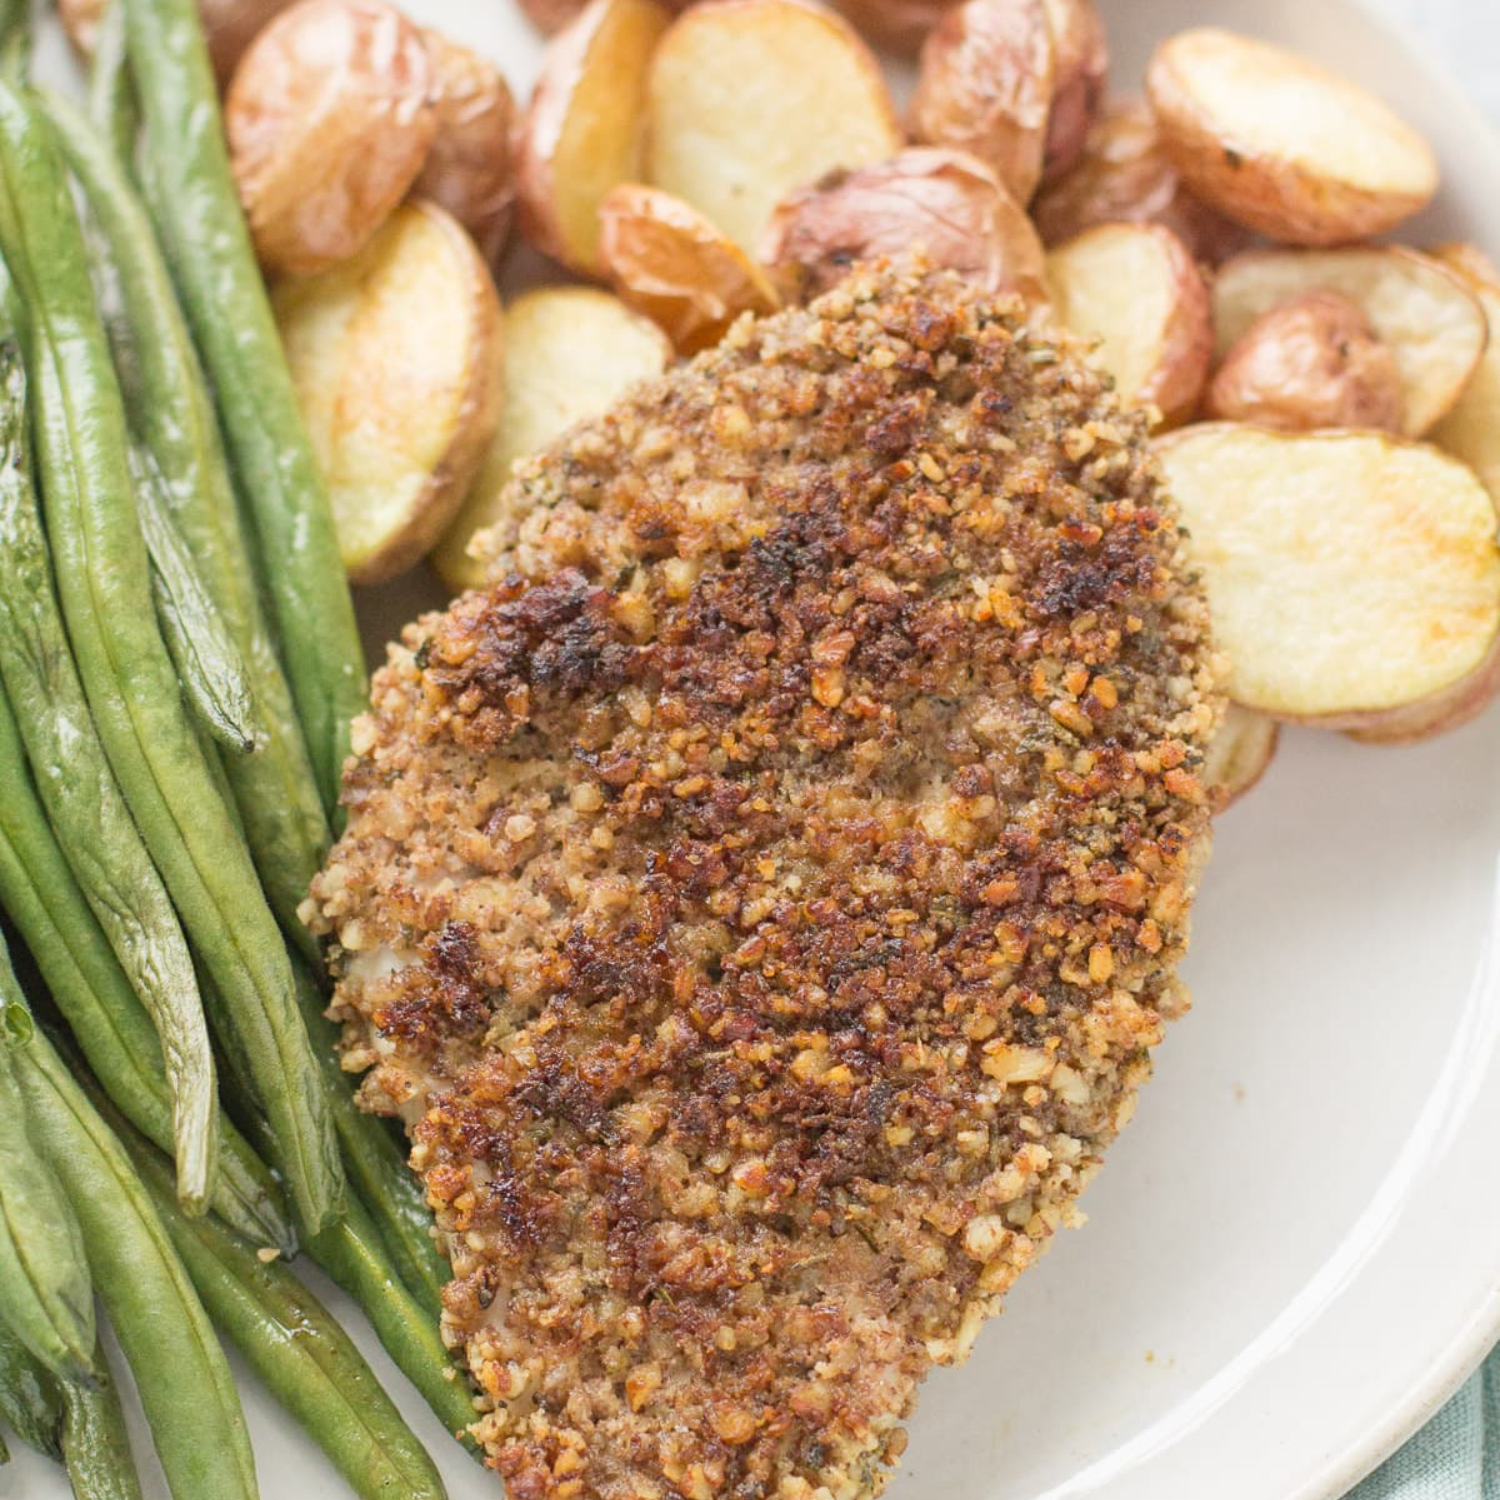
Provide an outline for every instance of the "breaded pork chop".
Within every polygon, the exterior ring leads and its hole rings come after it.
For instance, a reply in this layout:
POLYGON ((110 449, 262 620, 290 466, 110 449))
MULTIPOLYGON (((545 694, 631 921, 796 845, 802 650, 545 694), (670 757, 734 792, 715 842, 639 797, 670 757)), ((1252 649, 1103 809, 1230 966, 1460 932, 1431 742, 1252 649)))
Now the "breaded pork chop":
POLYGON ((635 393, 520 471, 514 497, 525 518, 493 541, 494 584, 411 626, 379 675, 345 783, 349 828, 315 887, 316 922, 334 936, 349 1066, 368 1070, 364 1101, 404 1117, 454 1265, 444 1329, 466 1354, 487 1408, 476 1430, 514 1500, 560 1497, 823 1500, 874 1495, 905 1442, 900 1425, 929 1366, 963 1359, 984 1319, 1061 1224, 1132 1108, 1164 1022, 1186 1006, 1175 975, 1208 823, 1198 768, 1220 708, 1203 598, 1187 576, 1143 428, 1069 348, 1018 332, 1020 312, 944 278, 868 272, 802 309, 736 328, 725 346, 635 393))

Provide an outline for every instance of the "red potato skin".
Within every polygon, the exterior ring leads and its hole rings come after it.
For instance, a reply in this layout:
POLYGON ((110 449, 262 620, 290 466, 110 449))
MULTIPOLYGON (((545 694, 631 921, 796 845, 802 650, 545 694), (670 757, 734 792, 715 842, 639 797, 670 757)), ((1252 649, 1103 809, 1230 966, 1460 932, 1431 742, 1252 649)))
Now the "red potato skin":
POLYGON ((770 282, 744 252, 694 208, 662 190, 636 184, 623 184, 610 192, 600 205, 600 258, 617 295, 632 309, 653 321, 666 333, 679 353, 690 355, 718 343, 731 324, 744 312, 763 314, 775 311, 779 303, 770 282))
POLYGON ((1043 183, 1055 182, 1079 160, 1102 107, 1107 86, 1110 58, 1106 30, 1093 0, 1045 0, 1054 42, 1055 83, 1044 153, 1043 183))
POLYGON ((830 288, 859 261, 921 252, 934 267, 956 270, 990 291, 1012 290, 1034 305, 1047 301, 1044 252, 1023 211, 983 163, 963 152, 938 148, 910 148, 887 162, 850 172, 838 172, 813 187, 793 193, 778 206, 760 246, 760 258, 789 300, 804 300, 830 288))
POLYGON ((1483 660, 1471 673, 1446 690, 1400 708, 1365 714, 1352 714, 1307 721, 1322 727, 1342 730, 1354 739, 1368 744, 1395 745, 1414 743, 1457 728, 1481 714, 1500 694, 1500 635, 1483 660))
POLYGON ((437 133, 413 192, 444 208, 468 230, 485 259, 493 267, 498 266, 510 237, 515 205, 515 171, 513 145, 516 112, 513 96, 501 73, 487 60, 428 29, 422 36, 435 72, 437 133))
POLYGON ((1205 415, 1214 420, 1242 421, 1289 431, 1309 431, 1329 427, 1379 428, 1396 434, 1402 431, 1403 398, 1400 374, 1393 350, 1376 336, 1361 308, 1346 296, 1320 290, 1285 303, 1260 317, 1229 352, 1210 384, 1205 398, 1205 415))
POLYGON ((945 14, 922 47, 918 80, 908 108, 908 131, 915 142, 967 151, 985 163, 1020 204, 1029 202, 1041 180, 1055 80, 1055 61, 1052 34, 1043 0, 968 0, 945 14))
POLYGON ((1158 406, 1165 424, 1171 427, 1191 419, 1202 397, 1212 363, 1213 343, 1212 297, 1209 286, 1190 250, 1178 235, 1162 225, 1142 226, 1156 237, 1179 293, 1178 311, 1167 334, 1156 375, 1144 384, 1137 399, 1158 406))
POLYGON ((1081 155, 1070 169, 1042 188, 1032 205, 1032 216, 1045 244, 1054 248, 1087 229, 1109 222, 1156 222, 1178 234, 1199 262, 1216 266, 1246 247, 1251 234, 1192 195, 1165 153, 1150 110, 1140 101, 1126 101, 1107 109, 1091 131, 1081 155))
POLYGON ((225 126, 240 194, 262 263, 271 274, 305 276, 357 255, 409 191, 423 167, 436 132, 433 69, 419 31, 397 10, 376 0, 302 0, 261 32, 238 66, 225 105, 225 126))
POLYGON ((914 56, 920 49, 927 36, 942 18, 960 0, 837 0, 838 7, 849 21, 874 45, 883 51, 902 57, 914 56))

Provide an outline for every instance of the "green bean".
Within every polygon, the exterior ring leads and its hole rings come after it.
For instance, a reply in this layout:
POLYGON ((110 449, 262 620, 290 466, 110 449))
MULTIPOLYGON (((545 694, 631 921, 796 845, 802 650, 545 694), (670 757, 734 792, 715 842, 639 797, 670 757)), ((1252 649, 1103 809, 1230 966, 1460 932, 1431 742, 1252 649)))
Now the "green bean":
POLYGON ((68 191, 66 171, 50 127, 14 89, 0 82, 0 245, 20 293, 43 494, 65 616, 92 712, 137 822, 201 959, 222 998, 221 1027, 234 1033, 253 1071, 255 1088, 287 1153, 288 1179, 306 1222, 320 1227, 339 1213, 343 1184, 337 1145, 306 1030, 297 1011, 290 962, 247 850, 221 798, 177 689, 177 676, 153 619, 140 617, 150 594, 149 564, 127 483, 128 432, 124 409, 89 279, 82 234, 68 191))
POLYGON ((212 1220, 189 1220, 174 1208, 164 1161, 147 1145, 126 1135, 123 1139, 210 1314, 275 1397, 321 1447, 357 1493, 369 1500, 432 1500, 445 1494, 441 1480, 429 1457, 348 1336, 328 1312, 283 1264, 263 1262, 251 1247, 212 1220))
POLYGON ((254 530, 287 670, 329 817, 334 817, 351 720, 365 707, 361 645, 326 491, 310 446, 230 169, 214 77, 195 0, 126 0, 128 54, 144 123, 144 146, 162 240, 218 400, 225 432, 254 530))
MULTIPOLYGON (((15 722, 0 684, 0 781, 7 789, 0 801, 0 901, 31 953, 54 1000, 106 1091, 137 1128, 163 1150, 173 1149, 173 1119, 160 1044, 152 1024, 108 944, 55 839, 32 782, 15 722)), ((218 1117, 220 1167, 211 1203, 215 1212, 248 1238, 292 1252, 296 1241, 276 1184, 248 1144, 221 1111, 218 1117)))
POLYGON ((36 1136, 68 1192, 81 1225, 94 1279, 123 1353, 130 1364, 168 1484, 177 1500, 256 1500, 254 1465, 239 1399, 225 1358, 194 1288, 124 1149, 96 1112, 45 1035, 40 1030, 18 1055, 17 1067, 36 1136))
POLYGON ((127 164, 132 159, 138 128, 138 115, 126 54, 125 21, 122 0, 109 0, 95 33, 93 58, 90 67, 88 105, 89 115, 119 161, 127 164))
POLYGON ((13 346, 0 346, 0 651, 0 668, 49 817, 87 899, 162 1038, 167 1080, 174 1102, 179 1184, 185 1202, 201 1208, 212 1189, 216 1143, 213 1130, 214 1072, 207 1028, 189 951, 167 892, 140 837, 98 735, 72 655, 52 581, 51 562, 31 477, 24 372, 13 346))
MULTIPOLYGON (((94 257, 102 279, 107 274, 117 306, 106 322, 132 425, 157 462, 176 521, 250 671, 258 707, 269 739, 259 756, 227 758, 226 768, 263 884, 286 931, 309 960, 319 962, 318 946, 296 914, 329 846, 329 830, 292 698, 264 618, 210 394, 148 215, 120 161, 85 119, 63 101, 49 96, 43 101, 107 252, 94 257)), ((124 21, 118 0, 110 15, 124 21)))
MULTIPOLYGON (((79 1224, 57 1178, 32 1141, 20 1087, 8 1051, 26 1042, 14 1040, 0 1044, 0 1307, 13 1330, 30 1352, 59 1377, 75 1378, 89 1374, 96 1334, 93 1289, 79 1224)), ((4 945, 0 939, 0 992, 5 995, 7 1013, 15 1003, 26 1014, 4 945)))
POLYGON ((102 1373, 93 1383, 67 1382, 61 1387, 65 1413, 60 1444, 76 1500, 141 1500, 141 1491, 117 1386, 102 1346, 96 1351, 95 1364, 102 1373))
POLYGON ((299 1001, 321 1065, 350 1184, 370 1211, 391 1261, 405 1286, 436 1324, 442 1314, 441 1292, 449 1277, 446 1264, 432 1236, 432 1214, 417 1176, 410 1170, 384 1122, 362 1111, 354 1101, 350 1080, 337 1061, 335 1027, 323 1017, 324 999, 308 971, 299 967, 299 1001))
POLYGON ((30 1448, 60 1462, 62 1458, 62 1433, 65 1417, 61 1388, 57 1381, 31 1354, 4 1321, 0 1318, 0 1419, 30 1448))
POLYGON ((131 460, 139 519, 150 560, 158 618, 186 697, 201 727, 219 744, 244 756, 256 752, 267 736, 258 718, 247 667, 199 576, 195 562, 163 496, 164 482, 150 453, 132 445, 131 460))
MULTIPOLYGON (((344 1217, 318 1234, 301 1233, 302 1250, 364 1311, 384 1349, 448 1430, 459 1436, 476 1420, 469 1383, 443 1345, 438 1322, 406 1286, 393 1267, 380 1231, 356 1192, 351 1188, 344 1217)), ((251 1107, 236 1119, 270 1164, 276 1165, 278 1146, 274 1135, 251 1107)))
POLYGON ((76 1500, 142 1500, 116 1383, 102 1344, 96 1347, 91 1361, 96 1374, 87 1382, 58 1380, 34 1359, 13 1334, 0 1325, 0 1416, 13 1425, 28 1445, 66 1465, 76 1500))

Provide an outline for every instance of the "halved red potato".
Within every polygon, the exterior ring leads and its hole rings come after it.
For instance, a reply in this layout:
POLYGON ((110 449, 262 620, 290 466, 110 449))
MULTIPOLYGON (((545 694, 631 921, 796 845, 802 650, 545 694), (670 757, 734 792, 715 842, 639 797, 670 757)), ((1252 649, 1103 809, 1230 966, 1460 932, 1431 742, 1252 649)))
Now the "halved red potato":
POLYGON ((1041 180, 1056 80, 1056 54, 1046 0, 967 0, 945 14, 922 46, 919 76, 907 110, 908 131, 914 141, 964 150, 982 160, 1021 204, 1028 203, 1041 180))
POLYGON ((238 64, 225 105, 224 122, 238 187, 261 262, 271 274, 306 275, 334 266, 361 251, 410 189, 425 163, 437 129, 431 62, 419 31, 397 9, 378 0, 301 0, 262 31, 238 64))
POLYGON ((1453 408, 1431 432, 1432 441, 1472 467, 1500 505, 1500 272, 1481 251, 1470 245, 1447 245, 1434 252, 1435 258, 1462 278, 1469 290, 1478 298, 1490 324, 1491 337, 1481 362, 1453 408))
POLYGON ((888 161, 854 171, 835 173, 816 186, 795 192, 778 206, 761 247, 761 259, 790 300, 804 300, 830 288, 859 260, 921 252, 935 266, 959 271, 991 291, 1013 290, 1032 303, 1048 300, 1044 252, 1027 215, 984 164, 965 153, 939 148, 909 148, 888 161))
POLYGON ((1360 306, 1374 332, 1393 352, 1401 375, 1404 435, 1416 437, 1426 433, 1459 399, 1486 348, 1489 330, 1482 306, 1458 275, 1426 255, 1397 247, 1353 247, 1326 251, 1272 250, 1246 252, 1222 266, 1214 282, 1213 301, 1218 358, 1224 358, 1255 321, 1279 305, 1312 291, 1335 291, 1360 306))
POLYGON ((1274 757, 1279 742, 1280 726, 1276 720, 1231 702, 1219 730, 1207 747, 1201 779, 1208 788, 1211 803, 1216 813, 1222 813, 1258 784, 1274 757))
POLYGON ((344 563, 352 582, 368 585, 394 577, 418 560, 450 524, 489 446, 499 417, 503 376, 501 311, 488 268, 463 228, 440 207, 416 199, 400 207, 356 258, 319 275, 281 283, 272 298, 300 405, 332 503, 344 563))
POLYGON ((1169 230, 1154 224, 1115 224, 1089 230, 1051 253, 1046 264, 1057 319, 1078 334, 1099 338, 1098 360, 1114 378, 1120 398, 1129 406, 1156 406, 1167 425, 1187 419, 1196 407, 1208 375, 1213 339, 1209 290, 1187 247, 1169 230))
POLYGON ((767 313, 779 306, 779 297, 763 270, 720 230, 687 204, 659 189, 626 183, 608 194, 601 205, 600 259, 613 288, 627 305, 653 320, 685 355, 717 343, 732 322, 745 312, 767 313))
POLYGON ((1387 232, 1428 204, 1440 186, 1437 162, 1427 142, 1378 98, 1298 53, 1219 29, 1202 27, 1173 36, 1159 46, 1148 69, 1147 90, 1168 153, 1192 189, 1226 215, 1278 241, 1317 246, 1338 244, 1387 232))
POLYGON ((1246 246, 1250 233, 1191 194, 1163 149, 1157 127, 1148 107, 1138 99, 1108 107, 1095 125, 1077 162, 1054 182, 1044 184, 1030 208, 1043 242, 1052 248, 1099 224, 1123 222, 1154 222, 1176 232, 1199 261, 1214 266, 1246 246))
MULTIPOLYGON (((240 58, 253 40, 272 18, 288 7, 292 0, 199 0, 199 8, 210 53, 220 85, 227 82, 240 58)), ((97 30, 110 0, 57 0, 58 15, 71 43, 86 58, 93 53, 97 30)))
POLYGON ((1158 443, 1160 460, 1184 527, 1189 558, 1204 578, 1218 641, 1230 660, 1229 694, 1236 702, 1279 718, 1311 721, 1376 737, 1417 737, 1460 723, 1481 708, 1500 684, 1495 662, 1500 634, 1500 555, 1495 504, 1470 469, 1434 448, 1381 433, 1337 432, 1294 434, 1219 422, 1183 429, 1158 443))
POLYGON ((1295 432, 1334 427, 1376 429, 1399 433, 1402 429, 1403 394, 1399 367, 1393 349, 1377 337, 1361 306, 1338 293, 1319 289, 1278 304, 1255 321, 1229 352, 1209 383, 1203 409, 1209 419, 1248 422, 1295 432))
POLYGON ((522 233, 541 251, 584 275, 602 275, 599 253, 599 204, 615 185, 641 179, 644 145, 644 108, 651 58, 671 18, 655 0, 595 0, 550 43, 520 130, 516 161, 522 233))
POLYGON ((1054 44, 1054 85, 1045 143, 1043 181, 1054 181, 1074 165, 1081 155, 1103 104, 1109 66, 1108 43, 1103 21, 1093 0, 1043 0, 1054 44))
POLYGON ((752 255, 775 207, 789 192, 840 168, 855 168, 893 156, 903 142, 887 85, 874 56, 842 18, 798 0, 712 0, 691 7, 674 22, 657 51, 650 76, 648 180, 695 207, 752 255))
POLYGON ((515 518, 524 498, 507 488, 516 463, 541 449, 575 423, 600 413, 635 383, 662 373, 671 357, 671 348, 659 328, 601 289, 556 286, 528 292, 507 307, 504 359, 504 395, 498 424, 479 473, 431 559, 442 579, 455 591, 480 585, 486 576, 486 564, 467 553, 475 533, 515 518))
POLYGON ((515 173, 511 139, 515 116, 514 99, 504 78, 489 60, 429 29, 422 33, 435 75, 436 135, 413 191, 446 209, 467 228, 488 262, 497 264, 509 239, 515 198, 515 173))

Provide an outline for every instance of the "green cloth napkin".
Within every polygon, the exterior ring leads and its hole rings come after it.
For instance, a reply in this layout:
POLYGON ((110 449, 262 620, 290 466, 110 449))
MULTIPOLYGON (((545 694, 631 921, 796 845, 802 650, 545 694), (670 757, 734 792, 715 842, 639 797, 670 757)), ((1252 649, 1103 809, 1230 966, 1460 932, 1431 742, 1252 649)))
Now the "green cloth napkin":
POLYGON ((1500 1354, 1497 1350, 1444 1407, 1403 1448, 1351 1492, 1346 1500, 1500 1500, 1500 1354))

